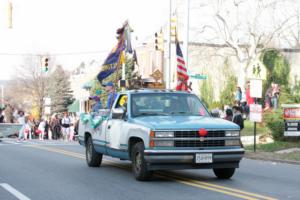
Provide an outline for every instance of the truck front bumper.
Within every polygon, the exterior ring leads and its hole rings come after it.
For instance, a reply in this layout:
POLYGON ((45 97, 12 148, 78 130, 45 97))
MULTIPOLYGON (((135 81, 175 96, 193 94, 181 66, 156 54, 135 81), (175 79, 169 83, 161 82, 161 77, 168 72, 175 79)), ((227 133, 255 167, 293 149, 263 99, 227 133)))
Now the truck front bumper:
POLYGON ((236 148, 234 149, 228 149, 206 150, 144 150, 144 156, 145 160, 148 164, 149 170, 154 170, 187 169, 200 168, 204 169, 217 168, 239 168, 239 163, 243 156, 245 152, 243 148, 236 148), (213 158, 212 163, 203 163, 199 164, 195 162, 195 155, 202 153, 211 153, 213 158))

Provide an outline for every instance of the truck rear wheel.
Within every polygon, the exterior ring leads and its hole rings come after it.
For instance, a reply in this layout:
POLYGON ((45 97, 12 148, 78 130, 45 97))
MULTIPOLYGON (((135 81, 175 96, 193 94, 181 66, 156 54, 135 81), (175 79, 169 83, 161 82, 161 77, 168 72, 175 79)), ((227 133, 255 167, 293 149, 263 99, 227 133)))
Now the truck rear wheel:
POLYGON ((103 155, 99 153, 96 152, 94 148, 93 141, 92 143, 92 138, 90 137, 87 138, 86 147, 86 160, 89 167, 98 167, 100 166, 102 161, 102 157, 103 155))
POLYGON ((222 168, 218 169, 213 169, 214 173, 217 177, 217 178, 222 179, 230 179, 233 175, 235 171, 235 168, 222 168))
POLYGON ((144 181, 149 180, 153 172, 148 170, 147 167, 147 163, 145 162, 144 155, 144 144, 141 142, 139 142, 134 145, 131 153, 132 163, 132 170, 134 175, 136 179, 140 181, 144 181))

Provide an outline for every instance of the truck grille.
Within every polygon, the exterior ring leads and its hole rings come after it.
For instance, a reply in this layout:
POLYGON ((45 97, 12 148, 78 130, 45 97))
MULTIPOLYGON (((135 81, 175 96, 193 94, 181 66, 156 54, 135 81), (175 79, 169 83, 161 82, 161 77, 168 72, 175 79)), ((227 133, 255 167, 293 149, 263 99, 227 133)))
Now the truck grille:
MULTIPOLYGON (((209 140, 201 141, 197 138, 200 138, 198 131, 175 131, 174 133, 174 137, 177 138, 195 138, 195 140, 188 140, 190 141, 182 140, 178 140, 174 141, 174 146, 177 147, 216 147, 225 146, 225 140, 209 140)), ((218 130, 216 131, 208 131, 208 134, 204 137, 206 138, 225 137, 225 131, 218 130)))
MULTIPOLYGON (((174 137, 177 138, 198 138, 200 137, 198 131, 175 131, 174 133, 174 137)), ((225 131, 208 131, 208 134, 204 137, 225 137, 225 131)))
POLYGON ((193 140, 191 141, 175 141, 174 146, 177 147, 216 147, 225 146, 225 141, 223 140, 208 140, 201 142, 203 141, 193 140))

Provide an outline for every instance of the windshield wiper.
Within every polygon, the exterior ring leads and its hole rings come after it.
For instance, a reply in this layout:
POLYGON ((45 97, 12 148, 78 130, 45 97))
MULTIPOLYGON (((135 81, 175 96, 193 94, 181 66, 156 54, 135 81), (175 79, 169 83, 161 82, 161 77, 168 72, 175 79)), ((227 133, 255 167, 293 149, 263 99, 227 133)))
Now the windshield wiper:
POLYGON ((166 113, 161 113, 147 112, 142 112, 144 113, 140 113, 136 115, 135 116, 135 117, 142 116, 160 116, 160 115, 164 116, 168 116, 170 114, 166 113))
POLYGON ((176 114, 190 114, 190 113, 183 111, 179 111, 181 112, 171 112, 169 113, 173 115, 176 114))

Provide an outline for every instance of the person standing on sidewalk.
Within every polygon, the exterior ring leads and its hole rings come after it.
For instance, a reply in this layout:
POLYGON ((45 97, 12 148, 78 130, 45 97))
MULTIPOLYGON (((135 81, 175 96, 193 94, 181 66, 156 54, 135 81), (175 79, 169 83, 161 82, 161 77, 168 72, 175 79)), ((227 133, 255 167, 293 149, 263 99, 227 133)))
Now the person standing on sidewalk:
POLYGON ((71 120, 68 114, 68 112, 65 112, 61 122, 62 126, 62 131, 63 137, 65 141, 69 141, 68 140, 70 133, 71 120))
POLYGON ((224 118, 225 120, 232 121, 233 119, 233 114, 232 109, 228 108, 227 108, 225 112, 226 112, 226 116, 224 118))
POLYGON ((38 128, 39 132, 39 140, 44 140, 45 130, 45 128, 46 124, 44 119, 41 119, 41 123, 40 121, 38 128))
POLYGON ((244 127, 244 120, 242 114, 242 107, 238 106, 234 106, 233 109, 233 115, 234 113, 232 121, 236 124, 239 125, 241 131, 244 127))
POLYGON ((241 87, 238 86, 235 94, 235 104, 238 106, 242 105, 241 104, 242 96, 242 92, 241 87))
POLYGON ((2 113, 2 109, 0 109, 0 123, 4 123, 5 122, 4 119, 4 115, 2 113))
POLYGON ((280 91, 279 85, 273 82, 272 81, 271 87, 272 85, 272 97, 271 99, 272 105, 274 109, 278 109, 278 103, 280 91))
POLYGON ((25 119, 25 115, 23 111, 19 111, 18 114, 15 115, 17 119, 17 122, 22 125, 19 131, 18 141, 24 140, 25 139, 24 134, 25 125, 26 125, 25 119))
POLYGON ((57 114, 54 114, 56 115, 52 116, 50 123, 50 127, 52 132, 53 138, 55 140, 59 139, 61 128, 59 122, 59 120, 57 114))

